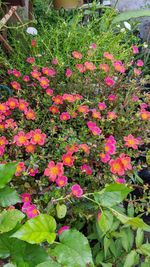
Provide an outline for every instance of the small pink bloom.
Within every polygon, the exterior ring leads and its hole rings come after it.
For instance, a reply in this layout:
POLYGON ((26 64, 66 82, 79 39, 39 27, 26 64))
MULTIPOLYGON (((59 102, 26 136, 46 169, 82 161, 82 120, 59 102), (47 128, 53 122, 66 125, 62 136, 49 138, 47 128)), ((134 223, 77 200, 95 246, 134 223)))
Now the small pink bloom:
POLYGON ((35 112, 31 109, 25 111, 25 115, 28 120, 35 120, 36 118, 35 112))
POLYGON ((96 69, 96 66, 91 62, 85 62, 84 65, 86 69, 87 70, 92 71, 96 69))
POLYGON ((116 150, 116 146, 112 143, 109 141, 107 142, 106 143, 104 147, 106 154, 112 155, 115 154, 116 150))
POLYGON ((53 182, 55 181, 57 177, 62 176, 63 176, 64 171, 63 167, 63 163, 58 162, 55 166, 55 164, 54 161, 50 161, 47 168, 45 169, 44 174, 45 176, 49 177, 49 180, 53 182))
POLYGON ((80 73, 84 73, 86 70, 85 66, 82 64, 77 64, 75 65, 77 69, 78 69, 80 73))
POLYGON ((30 73, 33 78, 37 80, 40 78, 41 74, 41 72, 39 72, 39 71, 35 69, 36 70, 34 70, 30 73))
POLYGON ((27 109, 29 105, 30 104, 23 99, 20 99, 19 102, 18 106, 19 110, 25 112, 27 109))
POLYGON ((29 175, 33 177, 38 173, 38 168, 33 169, 35 168, 30 168, 29 171, 29 175))
POLYGON ((63 187, 66 186, 68 182, 68 178, 65 176, 60 176, 56 179, 56 183, 59 187, 63 187))
POLYGON ((21 76, 21 72, 15 69, 13 71, 13 75, 18 78, 21 76))
POLYGON ((117 96, 112 94, 111 93, 108 97, 108 100, 111 101, 115 101, 117 98, 117 96))
POLYGON ((65 74, 67 78, 70 78, 72 75, 73 74, 72 70, 68 68, 68 70, 67 68, 65 74))
POLYGON ((121 155, 120 153, 119 159, 120 159, 122 164, 123 164, 125 170, 127 171, 128 170, 132 170, 131 159, 130 157, 122 153, 121 155))
POLYGON ((105 57, 103 58, 106 58, 112 61, 114 60, 114 59, 113 55, 108 52, 104 52, 103 56, 105 57))
POLYGON ((57 106, 53 105, 49 108, 49 111, 53 113, 54 114, 58 114, 59 112, 59 110, 57 106))
POLYGON ((124 66, 121 61, 117 61, 113 63, 114 68, 117 72, 124 73, 125 73, 126 70, 124 66))
POLYGON ((70 116, 68 112, 63 112, 60 116, 60 120, 65 121, 70 120, 71 117, 70 116))
POLYGON ((47 89, 47 88, 49 85, 49 80, 45 77, 41 77, 37 80, 39 80, 40 85, 42 88, 47 89))
POLYGON ((49 88, 46 89, 46 94, 50 96, 53 96, 53 90, 49 88))
POLYGON ((26 213, 27 209, 31 206, 30 202, 24 202, 22 208, 21 209, 23 213, 26 213))
POLYGON ((125 146, 135 149, 138 149, 138 145, 141 144, 141 138, 134 138, 134 136, 130 134, 127 136, 126 136, 123 138, 126 143, 125 142, 125 146))
POLYGON ((86 144, 80 144, 79 147, 81 149, 85 152, 83 153, 89 154, 90 153, 90 149, 88 145, 86 144))
POLYGON ((6 102, 10 109, 12 109, 12 110, 18 107, 18 100, 16 98, 12 97, 11 97, 6 101, 8 102, 6 102))
POLYGON ((119 158, 114 159, 116 160, 113 159, 109 161, 109 164, 111 167, 110 171, 114 174, 117 174, 121 176, 125 174, 125 171, 124 166, 121 159, 119 158))
POLYGON ((62 105, 63 103, 63 99, 61 95, 55 95, 57 96, 53 96, 52 99, 56 105, 62 105))
POLYGON ((50 77, 55 77, 56 75, 56 70, 48 68, 49 67, 46 67, 42 68, 43 75, 44 74, 50 77))
POLYGON ((107 163, 110 159, 110 155, 109 154, 101 153, 100 156, 100 158, 103 163, 107 163))
POLYGON ((116 113, 113 111, 112 112, 108 112, 107 115, 107 119, 112 120, 116 119, 117 117, 116 113))
POLYGON ((104 102, 100 102, 98 105, 98 108, 102 111, 106 108, 106 104, 104 102))
POLYGON ((21 147, 22 146, 27 146, 29 143, 28 139, 29 139, 27 135, 26 136, 25 132, 21 131, 16 135, 14 137, 14 141, 13 142, 17 144, 17 146, 21 147))
POLYGON ((135 102, 139 101, 139 97, 135 95, 132 96, 132 101, 135 102))
POLYGON ((141 109, 145 109, 149 107, 148 106, 146 103, 141 103, 140 106, 141 109))
POLYGON ((138 54, 139 52, 139 50, 137 46, 132 46, 133 52, 133 54, 138 54))
POLYGON ((30 79, 28 75, 24 75, 22 79, 24 82, 29 82, 30 80, 30 79))
POLYGON ((53 66, 54 65, 57 65, 58 63, 58 61, 55 57, 52 61, 53 66))
POLYGON ((31 144, 36 145, 37 144, 41 146, 45 144, 46 134, 41 132, 41 130, 39 129, 35 129, 37 130, 32 131, 34 130, 30 131, 31 138, 31 142, 30 140, 31 144))
POLYGON ((72 186, 71 189, 73 196, 78 197, 76 198, 80 198, 83 194, 83 191, 81 187, 79 186, 81 185, 76 184, 72 186))
POLYGON ((11 129, 14 129, 16 126, 17 128, 17 126, 16 122, 12 119, 9 119, 5 120, 5 129, 9 129, 7 128, 11 129))
POLYGON ((65 154, 63 154, 62 157, 63 165, 71 167, 75 164, 74 163, 75 158, 71 155, 73 154, 67 153, 65 154))
POLYGON ((143 61, 139 59, 138 61, 137 59, 137 66, 139 67, 143 67, 144 66, 144 62, 143 61))
POLYGON ((39 211, 37 209, 35 205, 31 205, 27 208, 26 213, 29 219, 37 217, 39 215, 39 211))
POLYGON ((22 202, 25 203, 30 203, 32 199, 31 200, 31 195, 29 193, 25 193, 21 195, 22 202))
POLYGON ((91 49, 95 50, 97 48, 97 44, 96 43, 92 43, 90 46, 91 49))
POLYGON ((19 83, 15 81, 14 81, 10 83, 13 89, 17 90, 21 90, 21 87, 19 83))
POLYGON ((62 226, 58 231, 58 235, 61 235, 62 233, 63 232, 70 229, 70 226, 62 226))
POLYGON ((138 76, 140 76, 142 73, 142 71, 136 68, 134 68, 134 74, 138 76))
POLYGON ((1 136, 0 139, 0 146, 4 146, 8 144, 8 142, 5 136, 1 136))
POLYGON ((20 176, 20 175, 24 170, 25 172, 26 167, 25 169, 25 165, 24 162, 19 162, 17 166, 15 176, 20 176))
POLYGON ((92 175, 92 170, 90 166, 86 164, 83 164, 80 168, 82 172, 85 172, 87 176, 88 175, 92 175))
POLYGON ((31 64, 33 64, 35 62, 35 58, 33 57, 29 57, 26 59, 26 63, 27 62, 31 64))
POLYGON ((73 51, 72 54, 73 57, 77 59, 82 59, 82 54, 81 53, 77 51, 73 51))
POLYGON ((96 109, 92 109, 91 112, 92 110, 92 117, 96 119, 100 119, 101 117, 100 111, 99 113, 96 109))
POLYGON ((85 114, 89 112, 89 107, 84 105, 82 105, 78 107, 78 112, 83 113, 85 114))
POLYGON ((126 180, 122 178, 116 178, 115 181, 117 184, 125 184, 126 182, 126 180))
POLYGON ((107 86, 108 85, 109 87, 113 87, 115 83, 115 82, 112 78, 108 76, 108 78, 107 76, 104 80, 107 86))
POLYGON ((72 103, 76 100, 75 99, 74 95, 70 94, 66 94, 66 93, 62 96, 63 100, 70 102, 71 103, 72 103))
POLYGON ((109 65, 107 64, 100 64, 99 67, 101 69, 105 72, 108 73, 110 69, 109 65))

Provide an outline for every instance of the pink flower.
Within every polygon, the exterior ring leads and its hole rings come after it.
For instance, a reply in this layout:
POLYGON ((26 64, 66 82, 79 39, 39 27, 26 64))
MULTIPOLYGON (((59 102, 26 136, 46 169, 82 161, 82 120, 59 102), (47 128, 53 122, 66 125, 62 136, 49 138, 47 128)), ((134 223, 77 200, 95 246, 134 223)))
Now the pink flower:
POLYGON ((56 183, 59 187, 63 187, 67 185, 66 184, 68 183, 68 178, 65 176, 60 176, 56 179, 56 183))
POLYGON ((26 213, 29 219, 36 217, 39 215, 39 211, 37 209, 35 205, 31 205, 26 209, 26 213))
POLYGON ((122 155, 121 153, 119 157, 121 161, 121 162, 123 165, 125 170, 127 171, 128 170, 132 170, 131 159, 130 157, 122 153, 122 155))
POLYGON ((110 155, 109 154, 101 153, 100 156, 100 158, 103 163, 107 163, 110 159, 110 155))
POLYGON ((54 95, 53 94, 53 90, 49 88, 46 89, 46 94, 50 96, 54 95))
POLYGON ((125 171, 124 166, 120 158, 116 158, 115 160, 113 159, 109 161, 109 164, 111 167, 110 171, 114 174, 117 174, 121 176, 125 174, 125 171))
POLYGON ((78 69, 80 73, 84 73, 86 70, 85 66, 82 64, 77 64, 75 65, 77 69, 78 69))
POLYGON ((133 52, 133 54, 138 54, 139 52, 139 50, 137 46, 132 46, 133 52))
POLYGON ((27 209, 31 206, 30 202, 24 202, 22 208, 21 209, 23 213, 26 213, 27 209))
POLYGON ((130 134, 127 136, 126 136, 123 138, 126 143, 125 142, 125 146, 130 147, 134 149, 138 149, 138 146, 141 142, 141 138, 134 138, 134 136, 130 134))
POLYGON ((104 148, 106 153, 107 154, 111 155, 115 154, 116 148, 116 146, 112 143, 109 141, 107 142, 106 143, 104 148))
POLYGON ((35 69, 36 70, 34 70, 30 73, 33 78, 37 80, 40 78, 41 74, 41 72, 39 72, 39 71, 35 69))
POLYGON ((73 51, 72 54, 73 57, 77 59, 82 59, 82 54, 81 53, 77 51, 73 51))
POLYGON ((17 166, 15 176, 20 176, 20 175, 24 170, 25 172, 26 167, 25 169, 25 165, 24 162, 19 162, 17 166))
POLYGON ((49 85, 49 80, 45 77, 41 77, 37 80, 39 80, 40 85, 42 88, 47 89, 47 88, 49 85))
POLYGON ((88 128, 90 129, 94 136, 95 135, 100 135, 102 131, 101 130, 96 124, 97 123, 95 123, 91 121, 90 120, 87 124, 88 128))
POLYGON ((110 68, 108 64, 100 64, 99 67, 101 69, 105 72, 107 72, 105 73, 109 72, 110 68))
POLYGON ((96 69, 96 66, 91 62, 85 62, 84 65, 86 69, 87 70, 92 71, 96 69))
POLYGON ((115 82, 112 78, 108 76, 108 78, 107 76, 104 80, 107 86, 108 85, 109 87, 113 87, 115 83, 115 82))
POLYGON ((30 104, 23 99, 20 99, 19 102, 18 106, 19 110, 25 112, 27 109, 29 105, 30 104))
POLYGON ((29 82, 30 80, 30 79, 28 75, 24 75, 22 79, 24 82, 29 82))
POLYGON ((113 65, 116 71, 121 73, 125 73, 126 70, 124 66, 121 61, 117 61, 113 63, 113 65))
POLYGON ((65 94, 62 96, 63 100, 70 102, 71 103, 72 103, 76 100, 75 99, 74 95, 70 94, 65 94))
POLYGON ((67 68, 65 74, 67 78, 71 77, 73 73, 71 69, 68 68, 68 70, 67 68))
POLYGON ((6 114, 6 113, 9 109, 7 105, 5 104, 7 103, 0 103, 0 113, 4 114, 5 116, 6 114))
POLYGON ((104 52, 103 56, 105 57, 103 58, 106 58, 112 61, 114 60, 114 59, 113 55, 108 52, 104 52))
POLYGON ((53 113, 54 114, 60 113, 59 112, 59 110, 57 106, 53 105, 49 108, 49 111, 53 113))
POLYGON ((29 193, 25 193, 21 195, 22 202, 25 203, 30 203, 32 199, 31 200, 31 195, 29 193))
POLYGON ((44 74, 50 77, 55 77, 56 75, 56 70, 48 68, 49 67, 46 67, 42 68, 43 75, 44 74))
POLYGON ((74 163, 75 158, 71 155, 73 154, 67 153, 65 154, 63 154, 62 157, 63 165, 71 167, 75 164, 74 163))
POLYGON ((70 226, 62 226, 58 231, 58 235, 61 235, 62 233, 63 232, 70 229, 70 226))
POLYGON ((36 118, 35 112, 31 109, 27 110, 26 109, 25 114, 27 119, 30 120, 35 120, 36 118))
POLYGON ((117 96, 112 94, 111 93, 108 97, 108 100, 111 101, 115 101, 117 98, 117 96))
POLYGON ((138 76, 140 76, 142 73, 142 71, 136 68, 134 68, 134 74, 138 76))
POLYGON ((81 149, 85 152, 83 153, 89 154, 90 153, 90 149, 88 145, 86 144, 80 144, 79 147, 81 149))
POLYGON ((92 110, 92 117, 96 119, 100 119, 101 117, 100 111, 99 113, 96 109, 92 109, 91 112, 92 110))
POLYGON ((125 184, 126 182, 127 181, 123 178, 116 178, 115 181, 117 184, 125 184))
POLYGON ((18 107, 18 100, 15 98, 11 97, 6 101, 8 102, 6 102, 10 109, 12 109, 12 110, 18 107))
POLYGON ((134 95, 132 97, 132 101, 135 102, 139 101, 139 100, 138 96, 134 95))
POLYGON ((104 102, 100 102, 98 105, 98 107, 101 111, 105 109, 106 108, 106 104, 104 102))
POLYGON ((16 126, 17 128, 17 126, 16 122, 12 119, 8 119, 6 120, 5 121, 5 129, 9 129, 7 128, 14 129, 16 126))
POLYGON ((139 67, 143 67, 144 66, 144 62, 143 61, 139 59, 138 61, 137 59, 137 66, 139 67))
POLYGON ((83 191, 81 187, 79 186, 81 185, 76 184, 72 186, 71 189, 73 196, 78 197, 76 198, 80 198, 83 194, 83 191))
POLYGON ((86 164, 83 164, 80 168, 82 172, 85 172, 87 176, 88 175, 92 175, 92 170, 90 166, 86 164))
POLYGON ((31 141, 30 140, 31 144, 36 145, 37 144, 41 146, 45 144, 46 134, 41 132, 41 130, 40 129, 36 129, 35 131, 32 130, 30 131, 31 141))
POLYGON ((145 109, 149 107, 148 106, 146 103, 141 103, 140 106, 141 109, 145 109))
POLYGON ((96 43, 92 43, 90 46, 91 49, 95 50, 97 48, 97 44, 96 43))
POLYGON ((65 121, 70 120, 70 118, 71 118, 69 113, 67 112, 63 112, 60 116, 60 120, 65 121))
POLYGON ((35 168, 30 168, 29 170, 29 174, 32 178, 33 177, 38 173, 38 168, 34 169, 35 168))
POLYGON ((19 83, 15 81, 13 81, 10 83, 13 89, 17 90, 21 90, 21 87, 19 83))
POLYGON ((26 59, 26 63, 27 62, 31 64, 33 64, 35 62, 35 58, 33 57, 29 57, 26 59))
POLYGON ((21 72, 15 69, 13 71, 13 75, 18 78, 21 76, 21 72))
POLYGON ((62 105, 63 103, 63 99, 61 95, 55 95, 57 96, 53 96, 52 99, 56 105, 62 105))
POLYGON ((117 117, 116 113, 113 111, 112 112, 108 112, 107 115, 107 119, 112 120, 116 119, 117 117))
POLYGON ((140 111, 140 115, 142 120, 150 120, 150 112, 142 108, 140 111))
POLYGON ((89 107, 85 105, 82 105, 78 107, 78 112, 83 113, 85 114, 89 112, 89 107))
POLYGON ((54 65, 57 65, 58 63, 58 61, 55 57, 52 61, 53 66, 54 65))
POLYGON ((55 164, 54 161, 50 161, 47 168, 45 169, 44 174, 45 176, 49 177, 49 180, 53 182, 55 181, 57 177, 62 176, 63 176, 64 171, 63 167, 63 163, 58 162, 55 166, 55 164))
POLYGON ((21 131, 16 135, 14 137, 14 141, 13 142, 17 144, 17 146, 21 147, 22 146, 27 146, 29 143, 28 139, 30 138, 23 132, 25 131, 21 131))
POLYGON ((0 146, 4 146, 8 144, 8 142, 5 136, 1 136, 0 139, 0 146))

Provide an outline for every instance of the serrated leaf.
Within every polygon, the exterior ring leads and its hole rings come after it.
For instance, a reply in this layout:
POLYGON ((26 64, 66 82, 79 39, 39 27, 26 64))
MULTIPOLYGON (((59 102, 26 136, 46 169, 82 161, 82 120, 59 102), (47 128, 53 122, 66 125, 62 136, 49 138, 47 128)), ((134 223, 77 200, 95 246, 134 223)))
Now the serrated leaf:
POLYGON ((87 238, 77 230, 70 230, 72 229, 65 231, 60 235, 60 244, 56 245, 56 246, 52 252, 52 256, 56 257, 57 261, 64 266, 69 267, 85 267, 89 265, 90 267, 94 267, 91 251, 87 238))
POLYGON ((113 19, 113 23, 118 23, 122 21, 126 21, 132 18, 136 18, 143 17, 147 16, 148 18, 150 15, 150 10, 148 9, 139 9, 141 10, 137 10, 131 11, 123 12, 117 16, 113 19))
POLYGON ((123 266, 124 267, 133 267, 135 264, 137 253, 135 250, 133 250, 126 256, 125 261, 125 262, 123 266))
POLYGON ((113 184, 109 185, 101 191, 99 192, 94 193, 94 196, 95 200, 103 206, 106 207, 112 207, 122 202, 132 190, 126 186, 122 184, 113 184))
POLYGON ((2 164, 0 164, 0 189, 5 187, 6 184, 11 181, 11 178, 12 180, 14 173, 15 175, 17 164, 19 164, 15 162, 15 163, 13 162, 12 163, 2 164))
POLYGON ((52 243, 53 243, 56 237, 56 232, 55 234, 56 227, 56 223, 54 218, 48 215, 44 214, 41 214, 36 217, 27 221, 17 232, 12 235, 12 237, 15 237, 21 240, 23 240, 31 244, 41 243, 42 242, 46 241, 51 244, 52 243))
POLYGON ((21 202, 20 198, 17 192, 15 192, 17 191, 13 189, 8 186, 4 187, 6 188, 0 189, 0 206, 3 207, 7 207, 11 205, 15 205, 17 203, 21 202))
POLYGON ((138 252, 141 254, 145 255, 150 256, 150 245, 148 242, 147 244, 143 244, 143 245, 139 247, 138 252))
POLYGON ((55 262, 52 260, 50 261, 44 262, 36 266, 37 267, 61 267, 61 265, 59 263, 55 262))
POLYGON ((143 230, 139 228, 137 231, 135 240, 136 242, 136 247, 138 248, 142 245, 144 238, 144 234, 143 230))
POLYGON ((98 223, 102 231, 105 233, 112 229, 113 223, 113 219, 114 219, 112 214, 107 210, 105 210, 104 212, 103 210, 100 220, 99 219, 98 223))
POLYGON ((61 205, 58 203, 56 207, 57 216, 60 220, 61 219, 65 217, 67 212, 67 208, 66 205, 63 204, 61 205))
POLYGON ((3 233, 8 232, 14 228, 15 228, 15 227, 17 223, 22 221, 22 219, 26 216, 20 211, 15 209, 13 210, 5 211, 5 210, 1 213, 0 214, 0 233, 3 233))
POLYGON ((104 210, 106 211, 103 211, 99 220, 98 219, 98 224, 101 230, 104 234, 108 232, 111 228, 113 224, 113 215, 108 210, 104 210))

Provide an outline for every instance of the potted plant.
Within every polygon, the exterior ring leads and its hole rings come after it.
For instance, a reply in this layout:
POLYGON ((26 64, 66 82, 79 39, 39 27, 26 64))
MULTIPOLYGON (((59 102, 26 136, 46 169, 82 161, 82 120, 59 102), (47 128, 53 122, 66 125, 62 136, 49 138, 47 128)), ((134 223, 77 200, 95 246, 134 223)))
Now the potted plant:
POLYGON ((54 7, 57 9, 63 8, 66 9, 76 8, 82 5, 83 4, 83 0, 53 0, 54 7))

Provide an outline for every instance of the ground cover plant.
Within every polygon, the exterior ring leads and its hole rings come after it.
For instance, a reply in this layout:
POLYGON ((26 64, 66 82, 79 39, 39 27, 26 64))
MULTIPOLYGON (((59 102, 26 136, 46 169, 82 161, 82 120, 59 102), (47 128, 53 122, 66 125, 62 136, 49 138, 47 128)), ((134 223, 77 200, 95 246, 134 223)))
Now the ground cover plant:
POLYGON ((25 42, 28 53, 21 53, 20 43, 17 44, 19 58, 13 67, 14 57, 10 63, 11 67, 7 71, 6 83, 11 89, 7 95, 3 95, 0 104, 0 154, 1 158, 0 171, 0 204, 1 208, 0 221, 0 256, 3 260, 4 266, 33 267, 31 266, 74 267, 100 266, 111 267, 149 266, 150 259, 150 245, 144 238, 144 231, 150 232, 150 227, 136 214, 140 209, 144 213, 149 213, 149 186, 143 184, 138 174, 141 169, 149 164, 149 155, 147 146, 149 142, 149 123, 150 117, 148 93, 142 91, 141 78, 144 63, 141 59, 139 48, 135 43, 136 37, 131 38, 132 32, 117 32, 114 37, 114 29, 105 24, 108 12, 101 19, 103 30, 103 39, 99 34, 95 20, 85 27, 79 24, 81 17, 77 14, 72 23, 70 33, 68 24, 58 22, 58 33, 54 25, 48 32, 42 26, 41 30, 46 32, 40 36, 26 36, 25 42), (133 188, 142 188, 144 195, 140 200, 132 199, 133 188), (141 159, 143 152, 143 145, 145 157, 141 159), (143 204, 138 206, 139 201, 143 204))

